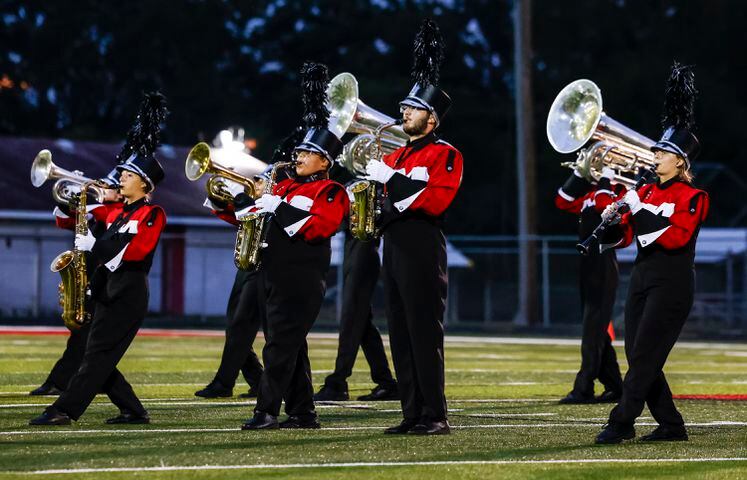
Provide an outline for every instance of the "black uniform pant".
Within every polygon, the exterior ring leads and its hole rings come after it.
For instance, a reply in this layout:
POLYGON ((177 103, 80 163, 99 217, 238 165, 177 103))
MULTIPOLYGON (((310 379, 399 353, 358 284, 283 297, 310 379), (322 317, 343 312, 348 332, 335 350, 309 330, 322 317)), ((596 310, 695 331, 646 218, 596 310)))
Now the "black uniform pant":
POLYGON ((240 370, 249 385, 254 388, 258 386, 262 373, 262 366, 253 348, 253 344, 261 323, 259 310, 256 273, 238 270, 236 274, 234 283, 229 298, 226 315, 227 319, 225 342, 220 364, 214 379, 227 388, 233 388, 240 370))
POLYGON ((88 341, 81 366, 70 382, 66 391, 54 402, 53 406, 76 420, 81 416, 98 392, 105 392, 112 402, 124 413, 142 415, 147 412, 120 371, 116 368, 118 363, 130 345, 143 321, 148 305, 148 289, 146 272, 116 272, 108 274, 103 293, 98 296, 88 341))
POLYGON ((665 362, 679 335, 692 306, 694 287, 694 272, 691 266, 684 268, 663 264, 648 264, 644 261, 636 265, 632 272, 625 313, 625 347, 629 367, 624 380, 622 398, 610 415, 610 422, 628 425, 633 423, 643 410, 644 404, 648 405, 651 414, 660 425, 671 426, 682 426, 684 422, 673 401, 672 394, 663 372, 665 362))
POLYGON ((443 320, 447 291, 446 249, 445 238, 440 228, 426 220, 418 219, 403 219, 389 225, 384 234, 384 276, 386 303, 391 350, 400 393, 404 418, 413 420, 423 417, 435 420, 446 419, 447 408, 444 390, 444 343, 443 320))
POLYGON ((75 330, 71 330, 67 340, 66 347, 62 355, 55 364, 46 379, 45 383, 49 382, 60 390, 65 390, 74 374, 78 371, 83 359, 91 325, 88 323, 75 330))
POLYGON ((314 414, 313 387, 306 337, 320 311, 326 288, 325 278, 329 263, 327 256, 326 267, 322 268, 313 263, 306 266, 287 264, 264 264, 258 275, 259 302, 264 320, 265 345, 263 351, 264 370, 260 381, 255 411, 278 416, 282 401, 285 400, 285 410, 288 415, 303 415, 314 414))
POLYGON ((601 254, 593 252, 588 256, 582 256, 580 263, 580 289, 583 308, 581 355, 581 366, 574 383, 573 392, 580 396, 589 397, 594 396, 594 381, 598 379, 607 391, 622 392, 622 379, 615 351, 612 345, 607 329, 612 316, 618 280, 618 267, 614 251, 609 250, 601 254))
POLYGON ((396 383, 390 371, 381 335, 378 329, 373 323, 371 301, 378 279, 381 267, 378 252, 379 241, 362 242, 356 239, 347 232, 346 237, 343 264, 343 298, 337 356, 334 370, 325 380, 325 385, 337 391, 348 391, 347 380, 350 377, 360 346, 370 367, 371 377, 374 383, 386 388, 392 388, 396 383))

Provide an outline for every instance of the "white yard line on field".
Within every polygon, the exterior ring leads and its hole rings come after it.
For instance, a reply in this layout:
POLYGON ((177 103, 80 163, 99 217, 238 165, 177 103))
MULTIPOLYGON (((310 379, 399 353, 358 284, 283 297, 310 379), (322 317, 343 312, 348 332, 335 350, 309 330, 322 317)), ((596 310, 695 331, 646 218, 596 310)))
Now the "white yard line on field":
POLYGON ((391 467, 418 467, 441 466, 480 465, 554 465, 573 464, 666 463, 699 463, 722 462, 747 462, 747 457, 713 457, 711 458, 609 458, 587 459, 557 459, 535 460, 465 460, 431 461, 355 462, 325 463, 273 464, 227 465, 179 465, 169 466, 165 465, 150 467, 120 467, 40 470, 30 471, 17 471, 11 473, 34 474, 38 475, 130 472, 194 471, 205 470, 240 470, 342 468, 391 467))
MULTIPOLYGON (((233 428, 168 428, 94 429, 76 430, 38 427, 34 427, 27 430, 5 431, 0 432, 0 436, 15 436, 61 434, 123 434, 146 433, 199 433, 232 432, 241 433, 245 435, 261 435, 261 432, 243 432, 239 427, 233 428)), ((576 423, 569 423, 507 424, 450 425, 452 429, 496 429, 561 428, 601 428, 603 423, 594 423, 583 421, 576 423)), ((392 425, 371 425, 369 426, 355 426, 323 427, 317 431, 344 431, 383 430, 392 425)), ((698 423, 688 423, 687 427, 704 427, 747 426, 747 422, 717 421, 698 423)), ((640 422, 635 426, 657 426, 657 422, 640 422)))

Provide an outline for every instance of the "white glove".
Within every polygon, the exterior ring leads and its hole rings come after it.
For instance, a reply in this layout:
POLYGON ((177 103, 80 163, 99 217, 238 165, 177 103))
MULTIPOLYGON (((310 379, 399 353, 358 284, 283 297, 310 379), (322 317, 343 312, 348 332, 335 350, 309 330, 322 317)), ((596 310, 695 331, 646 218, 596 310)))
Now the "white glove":
POLYGON ((619 223, 621 219, 621 216, 618 211, 615 204, 609 204, 604 210, 601 215, 603 221, 607 222, 611 225, 615 225, 619 223))
POLYGON ((243 193, 245 190, 244 186, 236 182, 229 179, 225 179, 224 182, 226 189, 233 198, 240 193, 243 193))
POLYGON ((366 171, 367 173, 366 180, 374 181, 385 184, 389 181, 396 171, 381 161, 371 160, 366 166, 366 171))
POLYGON ((636 191, 630 189, 624 196, 623 200, 630 208, 632 214, 636 214, 642 207, 642 204, 638 195, 636 191))
POLYGON ((273 213, 278 207, 282 202, 282 198, 276 195, 264 194, 260 198, 256 200, 255 204, 258 213, 273 213))
POLYGON ((601 173, 602 178, 606 178, 610 180, 614 179, 616 174, 615 170, 609 167, 605 166, 602 170, 602 175, 601 173))
POLYGON ((75 249, 86 252, 91 251, 96 241, 89 229, 85 235, 76 234, 75 239, 75 249))

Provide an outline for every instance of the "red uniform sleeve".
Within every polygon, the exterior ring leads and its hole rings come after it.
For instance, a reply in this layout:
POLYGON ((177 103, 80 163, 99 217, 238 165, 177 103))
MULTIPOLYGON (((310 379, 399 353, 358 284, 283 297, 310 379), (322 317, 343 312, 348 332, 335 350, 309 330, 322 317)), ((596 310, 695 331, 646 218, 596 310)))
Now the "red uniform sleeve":
POLYGON ((576 198, 571 200, 568 199, 572 197, 565 198, 558 192, 555 197, 555 205, 558 209, 574 214, 580 214, 584 203, 585 197, 576 198))
POLYGON ((349 200, 346 192, 341 186, 335 183, 331 183, 320 190, 317 194, 309 211, 311 218, 300 228, 298 233, 308 242, 313 242, 323 240, 332 237, 338 230, 346 214, 349 210, 349 200))
POLYGON ((675 210, 669 218, 671 226, 656 239, 655 243, 657 243, 666 249, 678 249, 684 247, 691 239, 693 235, 700 225, 705 219, 708 213, 709 207, 709 196, 704 192, 696 190, 694 194, 680 197, 675 203, 675 210))
MULTIPOLYGON (((387 190, 394 206, 398 211, 402 212, 407 209, 422 212, 430 216, 437 217, 443 214, 454 199, 462 180, 463 168, 463 159, 461 153, 453 147, 442 147, 434 151, 429 149, 419 153, 424 159, 422 164, 415 166, 405 175, 399 172, 394 174, 387 184, 387 190)), ((385 162, 391 165, 394 160, 390 156, 385 162)))
POLYGON ((211 209, 211 213, 220 219, 232 225, 237 226, 239 225, 239 221, 236 219, 235 212, 233 205, 228 205, 225 209, 219 210, 211 209))
POLYGON ((598 188, 593 194, 594 198, 595 211, 601 214, 607 206, 608 206, 624 196, 627 191, 624 185, 618 185, 612 186, 607 178, 605 182, 600 181, 598 188))
POLYGON ((69 230, 74 230, 76 221, 75 217, 62 210, 59 206, 54 211, 55 219, 55 223, 58 228, 69 230))
POLYGON ((144 260, 156 247, 166 223, 166 218, 165 213, 161 207, 153 206, 150 210, 138 223, 137 232, 132 238, 129 243, 122 259, 125 261, 137 261, 144 260))

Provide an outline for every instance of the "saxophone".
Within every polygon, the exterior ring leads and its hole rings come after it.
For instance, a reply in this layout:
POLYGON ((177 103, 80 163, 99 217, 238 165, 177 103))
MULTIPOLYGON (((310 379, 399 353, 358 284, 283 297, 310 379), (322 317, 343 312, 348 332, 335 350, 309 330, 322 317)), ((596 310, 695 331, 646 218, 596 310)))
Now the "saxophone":
MULTIPOLYGON (((90 314, 86 310, 86 295, 88 284, 85 253, 76 248, 64 251, 53 260, 50 266, 51 271, 60 274, 61 281, 58 287, 59 297, 59 302, 63 309, 62 318, 66 327, 71 330, 77 330, 90 320, 90 314)), ((84 182, 81 187, 77 200, 73 200, 76 210, 75 235, 85 235, 88 229, 87 214, 87 190, 96 182, 84 182)))
MULTIPOLYGON (((236 237, 234 253, 234 262, 236 267, 241 270, 248 271, 252 271, 258 269, 260 264, 260 249, 267 247, 266 240, 266 220, 267 214, 251 213, 241 220, 236 237)), ((270 174, 270 179, 266 181, 261 195, 271 194, 276 182, 277 174, 278 170, 292 166, 296 162, 279 162, 274 165, 270 174)))
MULTIPOLYGON (((383 201, 383 194, 381 185, 367 180, 360 180, 351 184, 348 189, 353 198, 350 204, 349 228, 352 236, 360 241, 369 241, 381 235, 376 224, 380 215, 383 201)), ((384 153, 382 146, 382 134, 384 130, 393 126, 402 124, 401 119, 382 124, 374 130, 374 144, 369 147, 368 158, 381 161, 384 153)))

